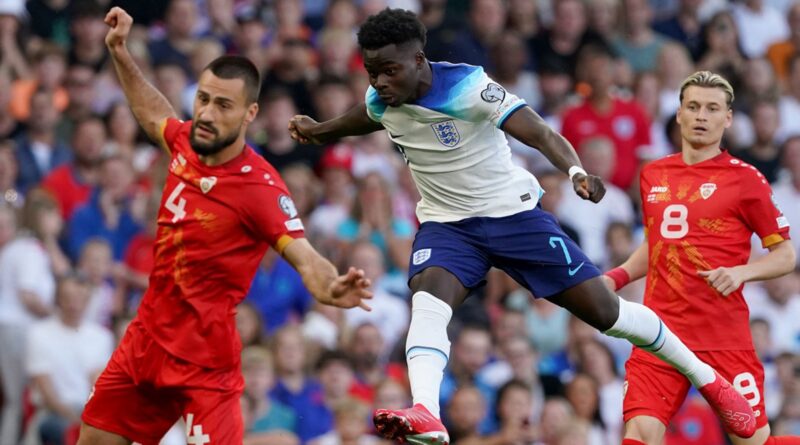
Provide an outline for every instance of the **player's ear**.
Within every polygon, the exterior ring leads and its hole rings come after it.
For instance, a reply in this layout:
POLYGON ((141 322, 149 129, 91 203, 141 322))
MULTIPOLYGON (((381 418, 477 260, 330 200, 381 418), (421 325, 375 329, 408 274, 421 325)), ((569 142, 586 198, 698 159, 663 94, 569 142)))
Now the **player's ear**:
POLYGON ((417 67, 418 71, 420 68, 421 70, 424 65, 426 58, 424 52, 420 50, 415 55, 415 60, 417 67))
POLYGON ((732 108, 728 108, 726 115, 726 119, 725 126, 726 129, 731 127, 732 123, 732 116, 733 112, 732 108))
POLYGON ((253 102, 248 108, 247 112, 244 118, 245 123, 249 125, 250 124, 254 121, 258 113, 259 109, 258 103, 257 102, 253 102))

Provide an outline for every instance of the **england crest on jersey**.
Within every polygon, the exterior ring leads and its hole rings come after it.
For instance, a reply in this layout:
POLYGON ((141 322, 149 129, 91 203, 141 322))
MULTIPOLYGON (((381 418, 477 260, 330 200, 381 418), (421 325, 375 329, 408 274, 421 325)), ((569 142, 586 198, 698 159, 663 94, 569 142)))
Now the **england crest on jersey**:
POLYGON ((460 135, 453 120, 447 120, 449 121, 438 122, 431 125, 432 128, 436 136, 440 143, 448 147, 453 147, 459 143, 460 139, 460 135))

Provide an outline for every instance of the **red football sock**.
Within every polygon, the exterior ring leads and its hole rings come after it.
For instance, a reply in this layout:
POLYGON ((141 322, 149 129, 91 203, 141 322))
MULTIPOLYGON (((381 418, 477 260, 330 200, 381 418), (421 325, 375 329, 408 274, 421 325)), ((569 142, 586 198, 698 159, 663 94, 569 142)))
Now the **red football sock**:
MULTIPOLYGON (((622 442, 622 445, 646 445, 645 443, 635 439, 628 438, 624 438, 622 442)), ((774 445, 772 444, 764 444, 767 445, 774 445)))
POLYGON ((770 436, 763 445, 800 445, 800 437, 796 436, 770 436))

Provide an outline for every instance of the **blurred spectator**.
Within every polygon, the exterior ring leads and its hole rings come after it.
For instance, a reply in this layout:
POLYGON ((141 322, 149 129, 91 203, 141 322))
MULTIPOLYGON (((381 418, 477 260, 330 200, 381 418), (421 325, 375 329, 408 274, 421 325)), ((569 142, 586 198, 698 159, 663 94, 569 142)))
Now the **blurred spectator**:
MULTIPOLYGON (((313 51, 309 42, 303 39, 294 38, 285 40, 281 43, 275 43, 281 45, 280 57, 275 62, 272 68, 262 79, 262 92, 265 93, 274 88, 282 87, 289 91, 296 104, 300 114, 313 114, 311 89, 308 84, 317 77, 316 69, 312 67, 313 51)), ((289 2, 294 2, 298 0, 279 0, 277 5, 289 2)))
POLYGON ((96 104, 96 99, 95 84, 98 80, 98 76, 90 66, 82 64, 72 64, 67 69, 64 84, 66 90, 69 98, 69 102, 58 128, 58 133, 60 137, 71 138, 75 129, 76 122, 91 117, 94 111, 96 104))
POLYGON ((51 94, 51 102, 48 106, 56 109, 59 114, 67 108, 69 100, 67 92, 62 86, 66 68, 66 60, 63 51, 58 47, 47 42, 40 47, 33 57, 33 76, 18 79, 12 84, 11 93, 10 111, 15 118, 20 121, 28 121, 40 111, 34 108, 33 97, 39 90, 51 94))
POLYGON ((104 42, 107 28, 103 21, 105 14, 105 9, 93 0, 74 1, 74 6, 71 10, 70 19, 70 32, 73 39, 68 56, 68 62, 70 66, 74 64, 82 64, 93 68, 95 72, 99 72, 108 61, 108 55, 104 42))
POLYGON ((273 333, 291 321, 299 322, 312 305, 313 298, 304 285, 301 277, 275 250, 269 249, 265 255, 257 271, 247 296, 247 300, 255 307, 266 324, 266 333, 273 333))
POLYGON ((685 48, 672 42, 665 42, 661 50, 658 55, 657 67, 656 72, 658 76, 660 90, 659 95, 660 106, 656 114, 651 115, 651 119, 661 121, 663 129, 663 122, 671 116, 676 113, 680 105, 680 87, 684 79, 685 79, 694 72, 694 67, 690 55, 685 48))
POLYGON ((326 414, 331 415, 335 406, 349 398, 355 388, 356 383, 354 375, 354 371, 352 362, 347 354, 337 350, 322 352, 315 366, 315 370, 323 389, 323 401, 326 407, 330 411, 326 414))
POLYGON ((61 45, 66 45, 69 41, 69 20, 68 7, 70 2, 66 0, 29 0, 26 5, 28 13, 31 17, 37 17, 37 20, 31 21, 31 30, 34 35, 61 45))
POLYGON ((377 445, 383 442, 376 437, 369 435, 366 420, 369 415, 368 407, 362 402, 352 399, 345 399, 334 405, 334 429, 328 433, 309 442, 309 445, 377 445))
POLYGON ((588 29, 586 6, 582 0, 560 0, 553 3, 553 22, 550 27, 541 32, 530 41, 531 60, 535 65, 537 72, 542 68, 555 66, 562 67, 574 75, 577 64, 578 54, 582 48, 589 44, 602 45, 606 44, 601 37, 588 29))
POLYGON ((651 146, 647 149, 642 151, 641 156, 644 160, 653 159, 657 159, 672 152, 665 130, 665 120, 660 117, 661 101, 661 84, 656 74, 652 72, 642 72, 637 75, 634 82, 633 93, 635 99, 643 108, 646 114, 652 118, 650 129, 651 146))
POLYGON ((707 70, 717 73, 730 81, 736 91, 739 84, 745 68, 744 64, 746 59, 739 43, 739 32, 730 13, 726 11, 720 11, 712 16, 705 24, 702 29, 702 40, 696 67, 697 70, 707 70))
POLYGON ((318 83, 314 92, 313 103, 317 118, 321 121, 332 119, 343 114, 355 105, 351 91, 347 82, 337 77, 332 77, 328 76, 321 79, 318 83))
POLYGON ((517 34, 509 30, 500 34, 490 52, 494 68, 491 73, 492 77, 508 91, 524 100, 532 109, 538 109, 541 104, 540 89, 537 76, 532 72, 524 69, 527 64, 528 53, 524 40, 517 34))
MULTIPOLYGON (((270 41, 268 28, 256 8, 250 7, 244 7, 235 16, 235 25, 229 45, 228 52, 244 55, 252 61, 262 74, 267 72, 276 55, 278 47, 270 41)), ((192 56, 199 54, 196 48, 192 56)), ((214 39, 209 41, 218 44, 214 39)), ((195 79, 199 78, 196 73, 195 79)))
POLYGON ((778 351, 789 351, 795 353, 800 353, 800 324, 796 321, 800 319, 800 280, 796 272, 763 282, 767 298, 763 298, 760 294, 753 294, 747 299, 751 318, 763 318, 768 322, 772 333, 772 342, 778 351))
POLYGON ((746 57, 763 57, 771 44, 784 40, 789 37, 789 29, 785 17, 769 4, 765 4, 764 0, 745 0, 732 5, 732 14, 739 32, 739 41, 746 57))
POLYGON ((15 145, 13 141, 9 139, 0 140, 0 193, 2 193, 2 198, 0 202, 3 205, 7 205, 16 208, 21 208, 24 202, 24 197, 17 188, 16 184, 18 173, 18 166, 15 154, 15 145))
POLYGON ((250 346, 243 349, 242 354, 242 372, 245 383, 244 394, 254 402, 252 423, 246 431, 246 437, 244 443, 250 445, 292 445, 300 443, 293 432, 296 428, 297 420, 294 412, 288 407, 274 400, 268 393, 274 384, 274 375, 272 357, 267 350, 259 346, 250 346))
POLYGON ((524 383, 530 391, 531 405, 531 411, 527 414, 531 420, 539 418, 545 398, 544 390, 538 372, 538 355, 529 340, 524 336, 513 336, 500 343, 501 359, 486 366, 482 373, 482 378, 496 389, 512 380, 524 383))
POLYGON ((28 64, 20 46, 18 37, 22 18, 24 14, 24 10, 23 1, 18 0, 4 2, 0 11, 0 52, 3 64, 8 69, 17 77, 26 77, 30 76, 28 64))
POLYGON ((265 344, 265 328, 263 319, 255 307, 249 301, 244 301, 237 306, 236 319, 236 326, 239 337, 243 347, 254 346, 260 346, 265 344))
POLYGON ((600 136, 582 140, 578 148, 582 162, 590 174, 599 176, 606 183, 606 194, 602 200, 596 204, 582 199, 574 192, 572 183, 568 180, 562 183, 562 192, 563 198, 557 209, 557 217, 576 230, 582 242, 581 247, 594 264, 605 266, 608 259, 604 238, 609 225, 613 222, 634 223, 634 216, 631 202, 627 195, 610 180, 615 167, 616 157, 613 141, 607 137, 600 136))
POLYGON ((741 87, 738 91, 734 109, 746 111, 752 114, 755 103, 761 101, 777 101, 779 94, 779 87, 771 66, 767 60, 763 58, 754 58, 747 61, 741 87))
POLYGON ((419 223, 416 214, 416 205, 421 199, 420 195, 412 176, 411 170, 402 163, 396 163, 397 177, 397 186, 392 195, 392 206, 394 210, 394 215, 398 218, 406 221, 413 227, 418 227, 419 223))
MULTIPOLYGON (((368 174, 373 172, 377 173, 396 189, 401 169, 406 171, 406 166, 393 142, 387 136, 385 132, 378 131, 365 135, 354 141, 354 147, 352 173, 357 178, 362 178, 368 174)), ((411 222, 416 227, 416 217, 411 222)), ((398 216, 397 209, 393 208, 394 214, 398 216)))
POLYGON ((386 351, 392 349, 386 345, 378 326, 368 321, 353 328, 350 341, 347 350, 353 362, 355 376, 369 399, 373 395, 373 391, 377 391, 376 387, 386 376, 387 371, 385 365, 386 351))
POLYGON ((763 100, 753 104, 752 117, 755 139, 753 145, 743 151, 736 152, 735 156, 755 167, 765 177, 768 182, 772 183, 776 182, 781 161, 780 157, 781 153, 780 148, 776 143, 776 135, 780 121, 780 117, 777 106, 774 102, 763 100))
POLYGON ((114 303, 114 289, 111 283, 113 262, 111 248, 107 241, 103 239, 92 239, 85 244, 81 252, 77 265, 77 270, 86 282, 90 292, 90 298, 85 311, 85 320, 101 326, 110 327, 115 308, 121 308, 122 306, 114 303))
POLYGON ((506 30, 513 32, 525 40, 532 38, 540 32, 541 28, 539 18, 537 2, 525 0, 510 0, 508 3, 506 30))
POLYGON ((73 155, 71 160, 52 170, 43 180, 41 184, 56 200, 64 220, 70 220, 75 209, 82 206, 88 202, 93 188, 97 183, 106 140, 106 129, 101 119, 94 117, 90 117, 76 122, 71 142, 73 155))
POLYGON ((451 439, 451 443, 462 445, 467 445, 488 444, 489 442, 479 434, 479 425, 486 415, 486 404, 480 390, 473 386, 467 385, 458 388, 453 395, 447 408, 448 430, 451 439))
POLYGON ((789 62, 797 52, 800 47, 800 3, 794 2, 789 9, 787 15, 787 19, 789 30, 789 35, 787 39, 783 41, 775 43, 769 46, 766 54, 778 78, 784 83, 788 80, 790 68, 789 62))
POLYGON ((578 374, 566 385, 565 392, 566 397, 575 411, 576 417, 590 424, 588 439, 588 444, 595 445, 600 445, 606 443, 615 443, 619 441, 619 436, 614 437, 603 423, 599 408, 599 398, 597 382, 591 377, 585 374, 578 374))
MULTIPOLYGON (((550 168, 537 174, 538 181, 545 193, 540 199, 542 209, 554 215, 557 214, 559 207, 564 199, 563 194, 563 183, 568 179, 561 171, 550 168)), ((560 228, 572 239, 580 245, 581 241, 577 231, 568 224, 561 221, 559 221, 560 228)))
POLYGON ((302 333, 308 341, 319 348, 330 349, 336 349, 345 324, 344 319, 344 310, 326 305, 315 303, 307 314, 302 325, 302 333))
POLYGON ((640 153, 650 145, 650 122, 639 104, 613 95, 611 90, 614 80, 612 56, 600 47, 587 47, 586 51, 581 51, 579 72, 583 75, 591 90, 583 103, 565 111, 562 126, 562 134, 576 147, 581 147, 585 140, 598 136, 605 136, 613 140, 616 161, 609 182, 625 191, 632 187, 637 170, 640 153))
POLYGON ((114 272, 116 280, 117 291, 122 297, 117 298, 117 303, 123 306, 115 308, 115 312, 122 312, 135 309, 138 305, 140 299, 146 290, 149 283, 149 276, 154 264, 154 253, 155 237, 157 229, 157 216, 160 205, 160 193, 151 193, 145 205, 144 218, 144 229, 132 238, 125 251, 122 265, 118 266, 114 272))
POLYGON ((106 130, 109 140, 106 148, 107 154, 117 154, 132 164, 137 175, 141 175, 150 170, 160 153, 158 149, 144 139, 137 121, 126 103, 122 102, 116 102, 110 108, 105 117, 106 130))
POLYGON ((38 428, 41 439, 45 444, 60 445, 65 444, 64 433, 70 428, 75 428, 79 423, 83 405, 90 395, 94 382, 110 357, 113 349, 113 337, 110 331, 86 317, 86 311, 91 297, 88 284, 73 276, 65 276, 59 281, 56 294, 58 315, 35 323, 31 328, 26 346, 25 369, 31 380, 32 398, 42 412, 38 428))
MULTIPOLYGON (((237 27, 237 21, 234 13, 236 9, 235 3, 240 3, 234 0, 206 0, 206 12, 209 22, 209 34, 219 41, 226 41, 237 27)), ((246 7, 240 7, 240 9, 246 9, 246 7)))
POLYGON ((264 135, 263 140, 259 142, 264 158, 279 171, 290 165, 299 163, 314 168, 324 152, 321 147, 301 144, 292 139, 286 128, 288 121, 298 113, 295 103, 288 91, 281 89, 272 89, 266 93, 261 101, 262 115, 259 122, 263 122, 264 135))
POLYGON ((540 441, 545 445, 558 445, 559 434, 563 431, 573 426, 575 419, 574 412, 569 402, 565 399, 561 397, 551 397, 546 400, 543 408, 540 422, 541 430, 540 441))
POLYGON ((358 5, 351 0, 331 0, 325 13, 325 29, 337 29, 350 32, 360 24, 358 5))
POLYGON ((45 90, 37 90, 30 98, 30 116, 27 120, 24 132, 16 139, 17 147, 16 155, 19 166, 18 187, 25 193, 32 187, 39 183, 51 170, 69 160, 71 156, 70 151, 63 142, 57 139, 55 129, 61 115, 53 104, 53 95, 45 90))
MULTIPOLYGON (((790 117, 800 114, 800 54, 796 54, 787 60, 786 69, 787 76, 783 93, 778 103, 779 113, 781 117, 778 132, 778 138, 782 141, 795 136, 800 136, 800 122, 790 117)), ((798 3, 798 16, 800 16, 800 3, 798 3)))
POLYGON ((133 238, 141 231, 142 212, 137 212, 140 206, 144 211, 144 203, 147 199, 146 195, 140 192, 134 195, 132 191, 134 176, 133 169, 129 162, 117 155, 112 155, 103 160, 100 170, 99 183, 86 204, 77 208, 69 222, 68 236, 70 256, 76 259, 85 242, 92 237, 102 237, 111 244, 115 260, 119 261, 133 238))
POLYGON ((619 31, 618 25, 619 19, 620 0, 595 0, 587 4, 588 10, 588 28, 607 42, 611 42, 619 31))
POLYGON ((346 247, 358 240, 367 240, 378 247, 386 260, 387 269, 391 272, 399 272, 407 269, 410 256, 414 230, 407 222, 394 217, 391 205, 391 192, 388 185, 382 177, 376 173, 370 173, 358 182, 358 189, 354 205, 349 218, 340 225, 337 230, 337 236, 346 247))
POLYGON ((175 64, 181 67, 186 75, 191 74, 190 56, 195 44, 195 33, 198 22, 197 3, 193 0, 169 0, 164 19, 165 31, 164 37, 150 42, 148 47, 153 66, 165 64, 175 64))
MULTIPOLYGON (((561 127, 561 118, 564 109, 569 103, 573 86, 573 78, 571 74, 572 69, 564 62, 555 60, 551 62, 543 62, 538 65, 538 73, 541 96, 541 106, 536 110, 550 126, 557 129, 561 127)), ((541 163, 534 171, 538 173, 545 164, 541 163)), ((552 169, 547 161, 547 168, 552 169)))
POLYGON ((11 114, 9 105, 11 100, 11 79, 10 75, 6 69, 0 69, 0 139, 13 138, 17 137, 22 130, 22 127, 15 117, 11 114))
POLYGON ((403 384, 392 378, 387 378, 375 386, 374 399, 373 405, 375 408, 388 409, 403 409, 412 403, 411 396, 408 390, 403 384))
MULTIPOLYGON (((304 223, 308 222, 311 214, 318 204, 321 194, 321 184, 311 168, 304 164, 295 163, 283 168, 280 172, 281 176, 286 184, 294 202, 298 212, 298 216, 304 223)), ((310 234, 306 230, 306 235, 313 240, 315 234, 310 234)), ((317 150, 321 150, 317 146, 317 150)))
POLYGON ((665 434, 664 441, 666 445, 720 445, 727 444, 718 420, 706 402, 697 394, 690 394, 680 409, 673 418, 665 434))
POLYGON ((779 182, 773 185, 773 196, 776 203, 790 224, 790 236, 795 247, 796 251, 800 251, 800 204, 800 160, 800 134, 789 138, 784 143, 782 147, 782 162, 785 174, 779 182))
MULTIPOLYGON (((339 28, 330 28, 326 27, 320 34, 318 38, 319 55, 320 63, 320 73, 321 77, 329 76, 332 77, 345 78, 353 71, 361 69, 361 61, 360 56, 357 50, 357 45, 350 30, 339 28)), ((337 3, 342 5, 351 4, 348 0, 342 0, 337 3)))
POLYGON ((65 232, 64 221, 60 214, 57 204, 50 194, 42 189, 37 188, 29 192, 22 210, 22 216, 23 226, 27 231, 23 234, 32 236, 48 257, 52 273, 56 278, 70 272, 71 265, 67 256, 62 249, 60 241, 65 232))
POLYGON ((410 308, 407 302, 390 294, 385 290, 384 285, 387 275, 383 254, 378 247, 368 241, 357 241, 350 248, 347 265, 364 270, 364 276, 372 282, 373 297, 368 304, 373 310, 369 311, 361 310, 346 311, 345 316, 349 326, 354 327, 366 323, 370 323, 378 327, 387 345, 392 346, 399 341, 407 329, 410 318, 410 308))
POLYGON ((623 381, 618 375, 614 357, 610 349, 598 340, 593 339, 582 342, 579 346, 580 369, 595 381, 598 387, 598 403, 599 419, 606 431, 605 437, 607 443, 615 444, 620 441, 623 436, 623 400, 625 389, 623 381))
POLYGON ((330 414, 323 401, 324 396, 321 385, 315 380, 308 377, 305 371, 306 363, 306 349, 301 331, 297 326, 287 326, 278 330, 273 337, 273 353, 277 382, 270 394, 275 400, 293 409, 299 421, 295 432, 302 442, 326 433, 331 430, 333 426, 330 414))
POLYGON ((496 43, 504 27, 506 19, 506 4, 500 0, 470 0, 467 16, 467 27, 456 36, 454 41, 445 49, 447 54, 435 54, 434 60, 445 60, 455 63, 466 63, 484 67, 489 71, 493 66, 492 61, 488 56, 490 50, 496 43))
POLYGON ((622 32, 611 41, 611 46, 618 55, 629 63, 635 72, 649 71, 655 69, 658 55, 667 39, 653 31, 650 25, 653 18, 653 13, 648 0, 622 0, 622 20, 620 24, 622 32))
POLYGON ((484 438, 485 443, 510 444, 532 444, 538 438, 538 431, 530 416, 533 403, 530 387, 524 382, 516 380, 511 380, 498 389, 495 409, 498 425, 497 434, 484 438))
MULTIPOLYGON (((219 41, 209 38, 204 38, 197 41, 190 55, 190 65, 192 69, 193 80, 187 82, 186 86, 181 93, 181 112, 188 116, 192 115, 193 106, 198 87, 198 80, 201 74, 210 63, 217 58, 225 55, 225 48, 219 41)), ((247 56, 256 63, 259 60, 249 55, 247 56)), ((236 30, 246 29, 245 25, 239 26, 236 30)), ((259 54, 264 54, 264 51, 259 51, 259 54)))
MULTIPOLYGON (((183 105, 183 96, 184 92, 189 86, 189 81, 184 67, 176 62, 171 60, 167 60, 155 65, 154 66, 154 86, 161 92, 182 119, 191 115, 185 111, 183 105)), ((185 0, 175 0, 179 2, 185 0)))
POLYGON ((304 13, 303 0, 276 0, 274 3, 274 11, 277 29, 276 30, 276 35, 279 42, 284 42, 295 39, 311 42, 313 35, 313 31, 303 23, 304 13))
MULTIPOLYGON (((489 384, 482 379, 481 371, 490 359, 491 345, 491 337, 489 331, 482 327, 475 325, 465 325, 459 332, 454 341, 448 366, 445 370, 440 392, 441 407, 447 405, 458 387, 466 385, 473 385, 479 389, 488 407, 493 406, 495 399, 495 392, 489 384)), ((479 428, 481 433, 486 433, 491 431, 495 428, 494 409, 489 409, 479 428)))
POLYGON ((675 14, 667 18, 654 22, 652 27, 657 32, 678 42, 680 46, 687 49, 695 61, 699 58, 702 39, 701 28, 700 8, 704 0, 679 0, 679 7, 675 14))

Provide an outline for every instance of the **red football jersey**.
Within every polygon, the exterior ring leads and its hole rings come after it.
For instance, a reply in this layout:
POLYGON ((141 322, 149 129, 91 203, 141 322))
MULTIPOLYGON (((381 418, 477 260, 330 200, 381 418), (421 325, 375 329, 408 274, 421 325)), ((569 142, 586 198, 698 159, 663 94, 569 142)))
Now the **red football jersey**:
POLYGON ((748 318, 749 312, 740 288, 725 298, 696 272, 746 264, 749 259, 752 233, 756 233, 766 248, 788 238, 789 224, 771 199, 771 188, 761 173, 751 166, 724 152, 711 159, 690 166, 684 163, 680 154, 672 155, 646 165, 642 170, 640 184, 645 229, 648 236, 649 260, 645 301, 693 351, 752 349, 748 318))
POLYGON ((246 296, 259 263, 270 245, 280 252, 294 239, 304 236, 303 227, 286 187, 274 168, 247 146, 237 158, 219 166, 210 167, 203 164, 190 146, 189 137, 191 123, 168 119, 162 134, 171 152, 171 162, 158 215, 158 226, 154 251, 155 261, 148 288, 141 303, 137 316, 156 341, 171 354, 194 364, 211 368, 230 366, 238 363, 241 346, 235 325, 236 305, 246 296))

